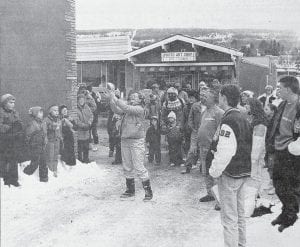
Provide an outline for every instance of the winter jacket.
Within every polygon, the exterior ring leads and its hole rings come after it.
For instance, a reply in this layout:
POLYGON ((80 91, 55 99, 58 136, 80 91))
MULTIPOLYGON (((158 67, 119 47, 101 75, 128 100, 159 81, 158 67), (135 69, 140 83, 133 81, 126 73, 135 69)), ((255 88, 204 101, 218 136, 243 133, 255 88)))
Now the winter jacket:
POLYGON ((201 121, 201 115, 203 111, 203 107, 200 102, 197 102, 192 105, 189 115, 188 123, 189 127, 193 130, 192 131, 198 132, 197 131, 200 125, 201 121))
POLYGON ((166 127, 168 123, 168 115, 172 110, 176 115, 176 125, 181 129, 182 129, 183 115, 184 102, 179 98, 174 101, 168 101, 170 100, 165 101, 162 107, 162 111, 161 115, 162 121, 162 128, 166 128, 166 127))
POLYGON ((145 138, 145 131, 144 126, 145 116, 145 112, 144 108, 140 105, 130 105, 125 102, 125 101, 115 98, 113 98, 110 103, 113 111, 117 114, 119 114, 119 115, 123 114, 123 117, 121 121, 121 139, 138 139, 145 138))
POLYGON ((19 160, 25 146, 25 134, 23 129, 23 125, 20 119, 19 115, 15 110, 9 111, 0 106, 0 155, 9 159, 14 159, 19 160))
POLYGON ((234 178, 238 178, 250 176, 251 168, 251 159, 252 137, 252 130, 250 124, 247 120, 241 113, 237 108, 231 108, 225 112, 223 117, 221 121, 220 128, 217 145, 217 150, 214 155, 214 159, 210 168, 209 172, 212 177, 218 177, 222 175, 222 173, 234 178))
MULTIPOLYGON (((279 133, 279 129, 283 113, 284 113, 284 110, 287 103, 286 101, 282 101, 279 105, 275 114, 273 118, 273 123, 268 131, 267 139, 266 144, 267 142, 267 149, 269 153, 274 153, 275 151, 275 136, 279 133)), ((296 122, 300 121, 300 102, 298 102, 298 104, 296 106, 296 117, 295 122, 298 121, 296 122)), ((295 128, 295 123, 293 123, 293 140, 295 141, 300 135, 300 133, 295 128)))
POLYGON ((58 118, 53 118, 51 115, 47 115, 49 116, 44 119, 46 125, 47 131, 47 136, 48 142, 52 142, 61 141, 62 139, 62 124, 60 119, 58 118))
POLYGON ((146 143, 150 143, 148 144, 152 147, 159 147, 160 149, 160 143, 161 135, 160 130, 159 128, 155 128, 152 124, 148 129, 146 133, 146 143))
POLYGON ((90 108, 87 104, 82 105, 84 106, 79 106, 78 104, 77 111, 77 119, 76 124, 78 136, 78 140, 88 140, 90 137, 89 130, 91 125, 93 121, 93 114, 90 108))
POLYGON ((146 107, 146 118, 149 119, 153 116, 157 116, 159 119, 160 115, 160 107, 158 102, 152 103, 150 102, 146 107))
POLYGON ((177 126, 173 127, 168 127, 166 134, 167 140, 169 145, 181 146, 183 141, 183 135, 179 127, 177 126))
POLYGON ((92 112, 93 113, 97 111, 97 105, 94 99, 90 93, 88 93, 84 96, 86 96, 86 103, 92 112))
POLYGON ((66 164, 71 166, 76 165, 75 151, 74 144, 74 132, 73 128, 75 124, 75 122, 73 121, 69 121, 69 119, 67 118, 63 118, 62 121, 62 126, 63 146, 61 149, 61 160, 65 162, 66 164))
POLYGON ((189 103, 184 106, 183 113, 182 124, 183 130, 186 135, 190 135, 192 131, 192 129, 189 125, 189 115, 191 110, 192 104, 189 103))
POLYGON ((45 152, 45 147, 47 143, 47 135, 46 122, 33 118, 32 118, 26 129, 26 142, 29 148, 30 153, 31 155, 31 159, 33 159, 37 157, 45 152))

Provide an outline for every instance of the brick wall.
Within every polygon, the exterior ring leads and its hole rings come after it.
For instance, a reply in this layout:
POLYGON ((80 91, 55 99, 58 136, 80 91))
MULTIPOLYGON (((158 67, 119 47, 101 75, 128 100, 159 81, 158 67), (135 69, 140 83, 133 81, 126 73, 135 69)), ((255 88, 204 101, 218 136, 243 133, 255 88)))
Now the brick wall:
POLYGON ((53 104, 67 104, 71 109, 71 115, 76 107, 76 83, 77 85, 75 54, 76 50, 75 43, 75 0, 57 0, 53 1, 43 0, 0 0, 0 94, 9 93, 15 95, 17 99, 16 104, 17 109, 21 114, 22 118, 26 121, 28 110, 31 106, 40 105, 46 109, 53 104))

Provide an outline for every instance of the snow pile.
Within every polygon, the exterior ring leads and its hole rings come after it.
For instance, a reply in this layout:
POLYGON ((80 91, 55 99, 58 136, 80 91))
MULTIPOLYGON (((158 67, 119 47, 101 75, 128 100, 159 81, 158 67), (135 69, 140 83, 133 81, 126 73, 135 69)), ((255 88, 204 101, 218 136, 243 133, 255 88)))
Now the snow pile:
POLYGON ((99 166, 94 162, 87 164, 82 163, 77 160, 76 166, 71 167, 63 164, 59 162, 58 167, 58 176, 54 177, 51 171, 48 172, 49 181, 46 183, 39 181, 38 168, 33 175, 29 176, 23 173, 23 169, 29 164, 29 162, 25 162, 19 165, 19 182, 22 186, 17 188, 13 186, 9 187, 4 185, 2 180, 1 182, 1 195, 4 205, 10 201, 15 201, 15 200, 24 202, 29 201, 33 201, 39 196, 45 194, 54 194, 58 191, 71 186, 77 185, 81 183, 90 183, 96 179, 101 179, 104 175, 104 171, 99 169, 99 166))

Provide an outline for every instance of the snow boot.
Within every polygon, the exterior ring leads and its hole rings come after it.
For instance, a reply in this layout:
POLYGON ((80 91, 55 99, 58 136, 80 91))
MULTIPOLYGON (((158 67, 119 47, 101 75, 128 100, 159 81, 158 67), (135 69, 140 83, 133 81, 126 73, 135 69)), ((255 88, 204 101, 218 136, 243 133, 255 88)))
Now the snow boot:
POLYGON ((121 198, 129 198, 135 196, 135 183, 134 178, 126 178, 126 185, 127 189, 126 190, 121 196, 121 198))
POLYGON ((149 201, 153 198, 153 194, 150 183, 150 180, 145 180, 147 181, 143 181, 142 184, 145 191, 145 196, 143 200, 145 201, 149 201))
POLYGON ((287 216, 285 222, 284 222, 278 227, 278 231, 281 232, 283 232, 283 230, 291 226, 293 226, 296 221, 297 221, 298 217, 297 214, 296 216, 292 216, 294 217, 287 216))
POLYGON ((283 224, 284 219, 284 215, 281 213, 278 217, 271 222, 272 226, 274 226, 278 224, 279 225, 283 224))

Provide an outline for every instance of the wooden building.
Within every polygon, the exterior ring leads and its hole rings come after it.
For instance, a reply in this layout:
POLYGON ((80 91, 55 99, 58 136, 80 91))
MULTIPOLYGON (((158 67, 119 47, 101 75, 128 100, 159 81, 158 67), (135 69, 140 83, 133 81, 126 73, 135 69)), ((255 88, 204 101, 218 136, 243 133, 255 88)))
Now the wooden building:
POLYGON ((199 82, 203 80, 207 82, 217 79, 223 83, 231 83, 238 80, 239 74, 238 75, 237 65, 243 54, 235 50, 207 43, 194 38, 182 35, 175 35, 168 38, 139 49, 127 53, 126 58, 131 62, 125 64, 126 81, 125 84, 127 90, 134 89, 142 89, 148 87, 154 83, 158 83, 162 87, 169 82, 174 83, 178 82, 183 85, 189 83, 194 88, 198 88, 199 82))
POLYGON ((114 83, 119 88, 123 91, 125 91, 125 65, 127 60, 124 54, 131 51, 131 42, 128 36, 121 36, 103 37, 97 34, 77 34, 76 44, 77 42, 77 74, 78 82, 96 86, 101 83, 110 82, 114 83))

